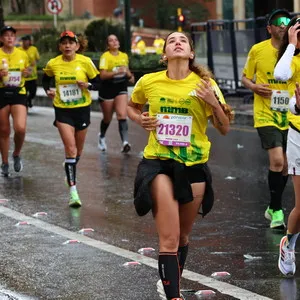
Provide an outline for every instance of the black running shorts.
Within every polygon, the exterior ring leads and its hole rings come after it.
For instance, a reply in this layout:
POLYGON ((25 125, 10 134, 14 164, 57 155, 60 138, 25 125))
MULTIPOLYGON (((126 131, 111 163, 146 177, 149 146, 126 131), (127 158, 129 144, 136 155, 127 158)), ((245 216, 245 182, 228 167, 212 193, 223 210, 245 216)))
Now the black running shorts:
POLYGON ((108 100, 114 100, 114 98, 120 95, 124 94, 128 94, 127 85, 127 80, 122 81, 124 82, 115 83, 111 81, 107 80, 109 81, 103 81, 101 87, 99 91, 99 100, 100 102, 108 100))
POLYGON ((27 102, 26 95, 23 95, 18 93, 19 89, 9 88, 0 88, 0 109, 1 109, 8 105, 15 105, 17 104, 27 106, 27 102))
POLYGON ((86 107, 72 108, 62 108, 54 107, 55 111, 55 120, 53 124, 55 127, 56 125, 56 121, 63 123, 69 124, 69 125, 74 127, 77 130, 83 130, 87 128, 90 124, 90 106, 84 106, 86 107))
POLYGON ((284 130, 281 130, 276 127, 272 126, 266 126, 264 127, 258 127, 257 129, 261 142, 262 148, 266 150, 271 149, 277 147, 282 147, 284 152, 286 152, 287 140, 288 129, 284 130))

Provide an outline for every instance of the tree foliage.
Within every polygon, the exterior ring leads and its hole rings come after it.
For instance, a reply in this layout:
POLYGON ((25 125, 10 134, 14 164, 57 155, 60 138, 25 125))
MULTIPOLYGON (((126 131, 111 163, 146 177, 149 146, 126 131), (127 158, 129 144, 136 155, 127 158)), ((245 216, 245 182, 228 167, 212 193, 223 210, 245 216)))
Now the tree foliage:
POLYGON ((123 25, 119 24, 115 24, 115 25, 108 21, 104 19, 100 19, 102 20, 97 20, 90 23, 87 27, 85 31, 85 35, 87 36, 89 43, 88 49, 91 51, 102 52, 106 50, 106 38, 111 34, 115 34, 118 38, 120 42, 120 50, 124 52, 125 40, 125 31, 123 25))

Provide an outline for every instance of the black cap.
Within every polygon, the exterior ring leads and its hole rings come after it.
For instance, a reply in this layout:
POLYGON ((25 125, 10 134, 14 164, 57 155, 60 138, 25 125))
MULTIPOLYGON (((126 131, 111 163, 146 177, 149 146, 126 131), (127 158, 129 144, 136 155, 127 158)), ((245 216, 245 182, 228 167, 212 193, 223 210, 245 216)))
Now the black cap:
POLYGON ((26 35, 22 37, 21 40, 24 40, 22 41, 27 40, 31 40, 31 36, 30 35, 26 35))
POLYGON ((11 31, 15 33, 16 33, 16 29, 11 26, 5 26, 3 27, 2 27, 0 31, 0 35, 2 35, 7 31, 11 31))
POLYGON ((283 15, 291 19, 292 17, 288 10, 284 9, 276 9, 272 11, 267 17, 267 24, 270 25, 272 20, 275 17, 273 16, 279 15, 283 15))

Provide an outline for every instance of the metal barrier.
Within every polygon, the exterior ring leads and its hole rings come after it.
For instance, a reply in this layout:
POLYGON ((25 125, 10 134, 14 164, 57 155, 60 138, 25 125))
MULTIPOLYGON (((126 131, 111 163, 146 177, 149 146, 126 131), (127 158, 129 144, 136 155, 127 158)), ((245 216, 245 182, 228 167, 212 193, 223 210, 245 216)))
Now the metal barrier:
POLYGON ((255 19, 235 20, 208 20, 207 22, 191 23, 191 32, 193 41, 195 46, 196 60, 198 63, 207 65, 213 72, 218 83, 224 94, 228 94, 240 96, 244 96, 248 99, 251 92, 243 87, 241 83, 242 72, 250 49, 254 44, 266 39, 268 36, 266 29, 266 17, 260 17, 255 19))

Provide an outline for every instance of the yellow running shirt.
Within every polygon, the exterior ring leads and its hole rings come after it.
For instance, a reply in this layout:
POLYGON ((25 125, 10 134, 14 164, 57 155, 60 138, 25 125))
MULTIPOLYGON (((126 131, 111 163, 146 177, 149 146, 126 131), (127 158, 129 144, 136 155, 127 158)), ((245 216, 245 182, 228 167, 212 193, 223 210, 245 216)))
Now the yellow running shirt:
MULTIPOLYGON (((156 131, 151 131, 149 135, 148 143, 144 150, 144 157, 150 159, 173 159, 188 166, 206 162, 208 160, 210 148, 210 143, 206 134, 208 117, 212 115, 212 108, 202 100, 197 98, 195 89, 200 81, 200 77, 196 74, 192 72, 184 80, 172 80, 168 78, 165 70, 145 75, 139 79, 132 93, 132 103, 145 104, 148 100, 149 106, 149 115, 152 116, 160 117, 174 123, 167 124, 163 127, 159 125, 156 131), (168 134, 185 139, 190 134, 189 140, 190 146, 168 146, 159 142, 156 134, 161 134, 161 129, 165 133, 168 128, 168 134)), ((215 81, 211 79, 211 83, 221 102, 225 103, 223 96, 215 81)))
POLYGON ((113 72, 113 71, 117 70, 117 68, 121 66, 125 66, 128 67, 128 56, 127 54, 120 51, 119 50, 118 55, 112 55, 109 51, 105 51, 100 58, 99 65, 99 67, 100 71, 101 69, 105 70, 109 72, 113 72))
POLYGON ((255 84, 270 84, 269 88, 273 90, 273 95, 272 99, 264 98, 254 93, 254 127, 274 126, 282 130, 288 129, 288 124, 289 124, 287 116, 288 106, 288 102, 283 111, 282 106, 278 106, 278 95, 284 95, 284 98, 288 98, 288 90, 287 83, 282 81, 276 80, 274 77, 274 70, 276 63, 278 50, 272 46, 270 38, 253 46, 250 51, 243 72, 247 78, 251 80, 255 78, 255 84), (271 109, 271 104, 272 102, 273 109, 271 109))
POLYGON ((19 49, 23 51, 28 54, 29 60, 29 64, 31 68, 32 72, 31 73, 28 77, 26 77, 25 81, 35 80, 38 78, 37 73, 37 62, 40 58, 40 56, 38 50, 35 46, 31 46, 27 49, 25 49, 21 47, 19 49))
MULTIPOLYGON (((100 58, 99 65, 100 72, 102 71, 100 70, 105 70, 109 72, 117 71, 119 67, 128 67, 129 62, 127 54, 120 51, 119 50, 118 55, 112 55, 109 51, 105 51, 100 58)), ((121 73, 123 74, 116 74, 112 80, 107 80, 107 81, 115 83, 124 82, 126 79, 126 73, 121 73)))
MULTIPOLYGON (((296 83, 296 82, 300 83, 300 55, 297 55, 293 57, 291 65, 292 76, 288 81, 288 87, 290 95, 291 98, 295 93, 296 83)), ((289 112, 288 118, 291 123, 300 131, 300 117, 289 112)))
POLYGON ((3 79, 1 80, 0 81, 0 88, 2 88, 6 86, 9 87, 21 87, 19 94, 25 95, 26 94, 26 90, 24 86, 25 82, 25 78, 22 74, 22 71, 29 66, 29 62, 27 54, 17 48, 14 48, 13 52, 9 54, 5 53, 0 47, 0 62, 1 68, 3 68, 2 63, 2 59, 6 59, 6 60, 8 64, 8 71, 9 73, 5 83, 3 79))
POLYGON ((44 69, 47 76, 51 77, 55 77, 55 82, 56 92, 55 97, 53 101, 53 106, 61 108, 67 108, 82 107, 87 106, 91 104, 91 97, 90 92, 86 89, 81 90, 76 82, 81 81, 88 82, 88 79, 92 79, 96 77, 99 73, 97 69, 93 63, 90 58, 87 57, 80 54, 76 54, 75 59, 69 62, 64 61, 61 54, 54 58, 49 61, 44 69))

